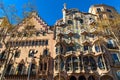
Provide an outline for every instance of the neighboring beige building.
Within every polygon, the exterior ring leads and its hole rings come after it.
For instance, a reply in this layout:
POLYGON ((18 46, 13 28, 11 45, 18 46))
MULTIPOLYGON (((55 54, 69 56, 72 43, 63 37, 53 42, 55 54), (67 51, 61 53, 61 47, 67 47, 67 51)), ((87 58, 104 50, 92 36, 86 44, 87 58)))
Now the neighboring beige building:
MULTIPOLYGON (((0 45, 0 71, 1 75, 2 75, 8 55, 6 54, 10 53, 9 58, 10 61, 7 67, 6 66, 6 71, 4 77, 5 80, 120 80, 120 46, 118 37, 114 32, 119 30, 115 29, 113 32, 108 26, 100 25, 99 26, 98 21, 105 20, 111 20, 115 18, 118 13, 116 11, 113 7, 105 5, 94 5, 90 7, 89 12, 90 13, 81 12, 77 9, 75 8, 71 9, 67 9, 66 4, 64 4, 64 8, 62 10, 63 14, 63 18, 62 18, 55 23, 54 27, 49 26, 38 16, 36 12, 33 12, 26 18, 20 23, 14 27, 14 29, 10 32, 9 33, 5 39, 6 45, 6 47, 2 42, 0 45)), ((6 22, 9 24, 6 18, 1 18, 0 21, 0 25, 3 27, 7 25, 2 23, 6 22)))
POLYGON ((114 7, 103 4, 98 4, 100 5, 92 5, 89 9, 89 13, 91 13, 97 15, 98 19, 110 19, 115 17, 118 13, 115 9, 114 7))
POLYGON ((114 43, 115 41, 114 46, 117 45, 115 48, 109 48, 106 50, 110 53, 107 54, 110 56, 108 56, 110 64, 109 64, 111 67, 111 71, 113 74, 115 80, 119 80, 120 78, 120 16, 116 10, 114 9, 116 8, 103 4, 99 4, 101 5, 94 5, 90 7, 89 12, 92 14, 94 14, 98 16, 97 19, 98 20, 99 20, 103 23, 105 23, 105 26, 103 26, 103 30, 100 30, 105 32, 108 33, 108 36, 104 35, 109 39, 110 39, 110 40, 113 45, 113 41, 114 43))

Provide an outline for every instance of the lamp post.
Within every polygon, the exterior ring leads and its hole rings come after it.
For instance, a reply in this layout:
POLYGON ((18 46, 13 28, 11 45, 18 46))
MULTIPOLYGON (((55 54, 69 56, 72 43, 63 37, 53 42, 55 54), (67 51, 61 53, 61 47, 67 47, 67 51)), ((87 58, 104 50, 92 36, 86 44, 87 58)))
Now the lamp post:
POLYGON ((31 50, 29 52, 29 56, 32 58, 30 64, 30 66, 28 72, 28 76, 27 80, 31 79, 30 78, 31 67, 32 65, 32 61, 34 58, 34 54, 35 54, 39 51, 31 50))

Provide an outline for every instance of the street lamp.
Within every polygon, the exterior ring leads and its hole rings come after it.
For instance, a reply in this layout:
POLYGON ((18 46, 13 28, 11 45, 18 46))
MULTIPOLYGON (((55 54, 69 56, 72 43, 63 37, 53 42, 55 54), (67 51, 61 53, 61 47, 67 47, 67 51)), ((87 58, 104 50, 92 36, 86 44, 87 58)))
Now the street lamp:
POLYGON ((30 78, 30 75, 32 63, 32 61, 34 58, 34 54, 35 54, 39 51, 32 49, 29 51, 29 57, 33 58, 31 59, 30 66, 28 72, 28 76, 27 80, 31 79, 30 78))

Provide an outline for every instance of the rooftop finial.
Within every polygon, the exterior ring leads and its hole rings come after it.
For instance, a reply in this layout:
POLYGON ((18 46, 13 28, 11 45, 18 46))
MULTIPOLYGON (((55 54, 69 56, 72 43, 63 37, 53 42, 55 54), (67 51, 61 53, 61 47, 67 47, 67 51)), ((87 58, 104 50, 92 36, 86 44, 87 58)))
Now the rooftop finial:
POLYGON ((64 9, 68 9, 66 7, 66 3, 64 3, 64 9))

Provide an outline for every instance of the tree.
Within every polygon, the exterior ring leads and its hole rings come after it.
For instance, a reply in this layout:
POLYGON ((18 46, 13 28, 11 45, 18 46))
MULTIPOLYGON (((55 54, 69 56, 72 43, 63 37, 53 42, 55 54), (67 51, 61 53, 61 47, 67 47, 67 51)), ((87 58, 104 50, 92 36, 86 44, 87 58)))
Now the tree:
POLYGON ((97 24, 99 31, 103 31, 104 30, 105 32, 106 28, 110 33, 111 35, 112 33, 112 37, 113 36, 115 40, 117 45, 119 48, 120 50, 120 15, 119 14, 115 14, 114 17, 114 18, 109 19, 111 18, 106 19, 102 19, 97 21, 97 24))
MULTIPOLYGON (((0 41, 4 47, 4 50, 6 55, 6 59, 3 65, 1 66, 3 66, 1 75, 0 76, 0 80, 4 80, 4 76, 9 63, 10 63, 10 62, 15 54, 14 52, 18 50, 20 48, 18 47, 13 47, 11 46, 9 41, 13 40, 16 41, 19 39, 20 40, 22 40, 24 36, 23 33, 27 32, 29 34, 34 34, 31 30, 30 32, 28 28, 27 30, 27 28, 23 30, 20 32, 16 30, 17 25, 16 27, 16 25, 11 25, 14 24, 18 23, 22 20, 21 19, 18 15, 17 17, 17 11, 14 5, 9 5, 9 8, 5 9, 7 8, 5 7, 3 2, 1 0, 0 3, 0 8, 4 14, 5 18, 4 16, 3 20, 0 25, 0 33, 1 31, 0 37, 0 41), (17 38, 14 38, 15 35, 17 38)), ((23 17, 27 17, 29 14, 29 13, 33 10, 32 9, 28 11, 29 12, 24 14, 26 15, 28 15, 23 17)), ((23 9, 24 10, 23 13, 25 12, 27 12, 23 9)), ((28 5, 30 6, 28 8, 31 6, 33 5, 28 5)))

